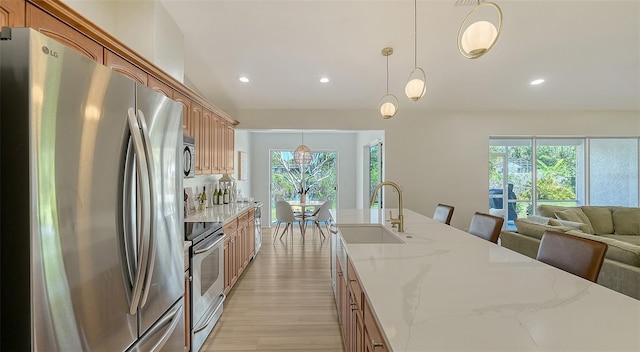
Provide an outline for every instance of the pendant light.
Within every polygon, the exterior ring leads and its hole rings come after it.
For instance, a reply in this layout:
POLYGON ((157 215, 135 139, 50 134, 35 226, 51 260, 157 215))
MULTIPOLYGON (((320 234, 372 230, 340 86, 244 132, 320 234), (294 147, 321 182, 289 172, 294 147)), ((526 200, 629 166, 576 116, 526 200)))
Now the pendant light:
POLYGON ((312 157, 312 153, 309 147, 304 144, 304 131, 300 131, 302 132, 302 143, 295 149, 294 154, 294 160, 296 164, 302 165, 306 165, 310 164, 312 157))
POLYGON ((457 43, 458 49, 461 55, 469 59, 475 59, 480 57, 487 53, 494 45, 497 41, 501 32, 503 20, 502 12, 499 6, 492 2, 482 2, 478 0, 477 5, 464 19, 459 29, 457 43), (488 9, 496 12, 498 28, 492 22, 485 20, 479 20, 467 26, 470 17, 482 9, 488 9))
POLYGON ((389 66, 388 64, 389 60, 389 56, 393 54, 393 48, 389 47, 382 48, 381 54, 387 58, 386 75, 386 93, 380 100, 378 104, 378 108, 380 113, 384 119, 388 119, 393 117, 397 112, 399 105, 398 99, 392 94, 389 94, 388 83, 389 85, 389 66))
POLYGON ((405 87, 405 93, 409 99, 415 102, 416 101, 423 97, 426 91, 426 75, 423 69, 417 66, 417 0, 414 0, 414 68, 411 72, 408 78, 407 83, 405 87))

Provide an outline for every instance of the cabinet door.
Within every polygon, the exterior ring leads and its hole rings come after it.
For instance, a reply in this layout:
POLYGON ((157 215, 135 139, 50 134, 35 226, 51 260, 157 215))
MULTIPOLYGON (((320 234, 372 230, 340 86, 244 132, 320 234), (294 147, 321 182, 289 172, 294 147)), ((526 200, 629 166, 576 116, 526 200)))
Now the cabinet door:
POLYGON ((191 117, 191 100, 185 96, 175 91, 173 93, 173 99, 179 103, 183 106, 183 133, 193 137, 191 117))
POLYGON ((170 86, 150 75, 148 75, 148 79, 147 86, 155 91, 160 93, 164 95, 169 98, 174 99, 173 94, 174 96, 174 92, 173 90, 170 86))
POLYGON ((219 118, 217 128, 216 127, 217 137, 216 146, 218 158, 218 168, 220 173, 226 173, 226 164, 227 160, 226 157, 226 146, 225 142, 226 132, 226 125, 225 121, 221 118, 219 118))
POLYGON ((231 174, 234 173, 234 153, 235 131, 235 127, 231 124, 226 124, 226 136, 225 140, 226 152, 226 160, 225 169, 227 174, 231 174))
POLYGON ((350 301, 350 320, 349 333, 350 347, 346 350, 353 352, 363 352, 363 341, 364 337, 363 330, 362 311, 359 309, 357 301, 354 294, 351 290, 349 295, 350 301))
POLYGON ((26 26, 33 28, 50 37, 75 50, 97 62, 104 64, 104 56, 103 47, 96 42, 85 36, 79 31, 52 16, 31 4, 27 4, 26 11, 26 26))
POLYGON ((212 126, 213 116, 211 112, 207 109, 203 109, 203 114, 200 135, 203 142, 201 156, 201 160, 202 174, 212 174, 212 154, 213 148, 211 131, 212 133, 212 126))
POLYGON ((25 8, 26 4, 24 0, 0 0, 0 27, 6 26, 13 27, 25 27, 25 8))
POLYGON ((231 261, 232 255, 230 245, 230 239, 225 237, 224 252, 224 291, 226 295, 229 292, 231 287, 231 277, 232 277, 230 269, 232 265, 231 261))
POLYGON ((196 175, 202 174, 203 153, 204 147, 204 139, 202 133, 203 113, 203 109, 201 105, 196 103, 192 101, 191 106, 191 110, 190 114, 191 116, 192 130, 195 141, 196 160, 195 167, 195 171, 196 175))
POLYGON ((219 146, 219 138, 218 129, 219 131, 220 118, 214 113, 212 114, 211 129, 211 146, 212 174, 221 174, 224 170, 221 171, 220 167, 219 146))
POLYGON ((255 252, 255 214, 255 210, 251 208, 250 213, 248 225, 248 253, 249 259, 254 256, 255 252))
POLYGON ((146 72, 140 69, 123 58, 109 50, 105 48, 105 65, 110 68, 114 71, 119 73, 147 87, 148 81, 148 76, 146 72))
POLYGON ((382 334, 381 330, 378 325, 370 307, 366 300, 364 302, 363 316, 364 338, 365 338, 364 345, 364 351, 379 352, 387 352, 388 350, 382 334))

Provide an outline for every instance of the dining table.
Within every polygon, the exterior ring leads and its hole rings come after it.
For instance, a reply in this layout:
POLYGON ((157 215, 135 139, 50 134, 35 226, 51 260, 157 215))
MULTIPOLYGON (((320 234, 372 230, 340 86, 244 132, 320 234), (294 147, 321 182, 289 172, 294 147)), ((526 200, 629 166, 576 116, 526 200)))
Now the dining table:
POLYGON ((315 200, 309 200, 302 202, 299 200, 291 200, 287 202, 293 207, 291 208, 299 207, 301 212, 302 222, 302 232, 304 236, 306 229, 306 221, 305 219, 309 217, 312 213, 307 213, 306 209, 311 208, 316 209, 323 205, 325 201, 315 200))

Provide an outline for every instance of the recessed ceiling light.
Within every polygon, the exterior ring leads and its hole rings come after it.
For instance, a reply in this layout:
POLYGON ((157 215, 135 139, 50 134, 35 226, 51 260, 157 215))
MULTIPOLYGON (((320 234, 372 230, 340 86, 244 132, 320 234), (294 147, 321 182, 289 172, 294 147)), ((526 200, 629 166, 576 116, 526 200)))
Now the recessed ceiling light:
POLYGON ((323 83, 328 83, 330 81, 329 78, 325 77, 321 77, 323 78, 320 78, 320 82, 323 83))
POLYGON ((249 79, 247 77, 243 76, 239 78, 240 81, 244 83, 248 83, 249 81, 249 79))
POLYGON ((530 85, 539 85, 543 83, 544 83, 545 80, 543 79, 536 79, 532 81, 531 80, 530 85))

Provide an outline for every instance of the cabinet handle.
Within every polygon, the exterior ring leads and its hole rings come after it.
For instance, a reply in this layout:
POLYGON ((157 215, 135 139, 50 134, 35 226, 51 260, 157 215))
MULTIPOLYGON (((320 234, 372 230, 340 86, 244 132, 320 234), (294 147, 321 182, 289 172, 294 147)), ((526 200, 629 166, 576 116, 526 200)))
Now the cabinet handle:
POLYGON ((348 281, 352 282, 356 282, 356 279, 351 279, 348 281))
POLYGON ((381 343, 376 343, 374 339, 371 340, 371 345, 374 349, 378 347, 382 347, 385 346, 381 343))
POLYGON ((343 274, 344 273, 340 272, 339 271, 338 276, 343 276, 343 274))

